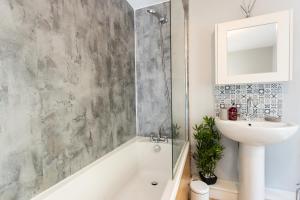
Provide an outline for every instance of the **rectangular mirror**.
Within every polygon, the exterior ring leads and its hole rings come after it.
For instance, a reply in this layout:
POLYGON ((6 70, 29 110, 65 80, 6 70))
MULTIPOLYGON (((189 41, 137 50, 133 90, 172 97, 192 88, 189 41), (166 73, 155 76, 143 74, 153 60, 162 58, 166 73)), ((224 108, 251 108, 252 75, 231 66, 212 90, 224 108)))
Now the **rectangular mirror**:
POLYGON ((234 30, 227 32, 227 58, 228 74, 233 75, 252 74, 261 73, 276 72, 277 58, 277 24, 273 23, 274 24, 269 24, 234 30))
POLYGON ((270 82, 287 81, 291 79, 291 62, 290 64, 291 50, 290 42, 291 38, 291 13, 288 11, 276 13, 229 22, 216 25, 216 80, 217 84, 255 83, 260 82, 270 82))

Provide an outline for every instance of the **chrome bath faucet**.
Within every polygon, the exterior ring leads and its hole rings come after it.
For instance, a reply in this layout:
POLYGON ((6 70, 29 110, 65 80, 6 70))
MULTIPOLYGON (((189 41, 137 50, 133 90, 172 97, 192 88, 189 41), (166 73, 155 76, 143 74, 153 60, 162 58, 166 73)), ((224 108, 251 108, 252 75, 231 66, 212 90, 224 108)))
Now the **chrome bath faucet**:
POLYGON ((150 136, 150 141, 154 143, 168 143, 168 138, 167 136, 163 136, 161 135, 165 133, 165 132, 163 127, 160 127, 158 132, 158 136, 155 136, 155 133, 151 133, 150 136))

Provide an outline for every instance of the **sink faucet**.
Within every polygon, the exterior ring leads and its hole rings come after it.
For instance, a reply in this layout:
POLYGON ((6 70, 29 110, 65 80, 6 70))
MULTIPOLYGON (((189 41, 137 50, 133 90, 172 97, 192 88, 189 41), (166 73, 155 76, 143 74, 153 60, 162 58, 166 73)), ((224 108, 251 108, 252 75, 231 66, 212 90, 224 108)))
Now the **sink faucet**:
POLYGON ((253 116, 253 111, 252 113, 251 108, 253 105, 253 99, 250 97, 248 97, 247 100, 247 109, 246 118, 247 120, 251 120, 253 116))

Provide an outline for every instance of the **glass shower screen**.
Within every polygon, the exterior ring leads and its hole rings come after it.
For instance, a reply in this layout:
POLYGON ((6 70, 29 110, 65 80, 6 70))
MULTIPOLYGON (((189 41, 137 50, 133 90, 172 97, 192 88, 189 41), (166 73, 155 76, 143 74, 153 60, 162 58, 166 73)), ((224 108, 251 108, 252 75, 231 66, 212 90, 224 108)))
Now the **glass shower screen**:
POLYGON ((186 26, 184 6, 182 0, 172 0, 171 3, 171 59, 172 89, 172 151, 172 159, 173 175, 176 173, 178 160, 180 160, 180 156, 184 146, 188 139, 188 98, 187 82, 186 47, 186 32, 187 28, 186 26))

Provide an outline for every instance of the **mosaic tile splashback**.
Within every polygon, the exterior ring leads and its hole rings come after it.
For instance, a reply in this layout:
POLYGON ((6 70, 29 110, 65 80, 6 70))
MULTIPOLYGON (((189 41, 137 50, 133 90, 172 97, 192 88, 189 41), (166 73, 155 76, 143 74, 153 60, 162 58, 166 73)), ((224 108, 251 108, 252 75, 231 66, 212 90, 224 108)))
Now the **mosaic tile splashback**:
POLYGON ((252 116, 252 118, 264 118, 265 116, 280 117, 282 116, 282 84, 278 83, 272 83, 270 84, 257 84, 235 85, 220 85, 215 87, 215 102, 216 112, 217 116, 218 116, 222 108, 229 108, 233 103, 237 106, 239 115, 241 119, 247 119, 247 99, 252 98, 252 106, 249 107, 249 112, 252 116))

